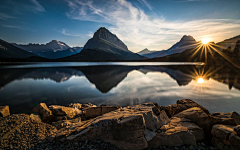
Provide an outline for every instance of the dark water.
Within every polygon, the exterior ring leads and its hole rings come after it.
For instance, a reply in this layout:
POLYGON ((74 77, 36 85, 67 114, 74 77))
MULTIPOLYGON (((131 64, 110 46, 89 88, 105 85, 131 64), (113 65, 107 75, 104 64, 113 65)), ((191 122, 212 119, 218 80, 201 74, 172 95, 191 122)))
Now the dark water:
POLYGON ((240 113, 240 78, 239 71, 225 67, 220 68, 210 67, 206 67, 205 65, 193 64, 151 63, 101 63, 100 65, 89 63, 49 63, 45 64, 29 64, 22 66, 8 66, 7 68, 3 66, 0 69, 0 105, 9 105, 11 113, 27 113, 35 106, 41 102, 43 102, 49 105, 53 104, 66 105, 73 102, 84 103, 92 103, 98 105, 104 104, 121 106, 132 105, 147 102, 155 102, 161 105, 165 106, 176 103, 178 99, 191 99, 206 107, 211 112, 226 112, 235 111, 240 113))

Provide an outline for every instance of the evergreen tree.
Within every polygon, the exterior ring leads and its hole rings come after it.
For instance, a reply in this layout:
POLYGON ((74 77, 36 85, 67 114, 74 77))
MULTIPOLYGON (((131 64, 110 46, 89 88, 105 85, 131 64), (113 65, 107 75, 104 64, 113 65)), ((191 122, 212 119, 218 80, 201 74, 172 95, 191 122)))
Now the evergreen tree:
POLYGON ((230 46, 226 49, 229 51, 231 51, 231 46, 230 46))
POLYGON ((234 49, 234 52, 237 56, 239 54, 240 48, 240 41, 239 39, 236 43, 236 45, 234 49))

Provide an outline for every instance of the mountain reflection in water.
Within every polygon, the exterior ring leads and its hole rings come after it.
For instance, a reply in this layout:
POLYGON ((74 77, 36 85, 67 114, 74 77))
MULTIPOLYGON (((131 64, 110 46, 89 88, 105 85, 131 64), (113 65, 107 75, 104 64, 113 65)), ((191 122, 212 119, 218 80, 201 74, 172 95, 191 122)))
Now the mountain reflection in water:
POLYGON ((9 105, 11 109, 11 113, 29 112, 33 107, 41 102, 49 104, 57 104, 66 105, 73 102, 85 103, 88 102, 96 104, 116 105, 121 106, 131 105, 150 101, 159 103, 161 105, 167 105, 175 103, 179 99, 187 98, 192 99, 205 106, 211 111, 222 111, 226 112, 234 110, 233 107, 240 107, 238 103, 240 95, 240 74, 239 70, 229 67, 218 68, 206 66, 185 65, 157 66, 125 66, 118 65, 114 66, 95 66, 55 68, 33 68, 11 69, 1 69, 0 79, 0 105, 9 105), (201 83, 197 82, 200 77, 205 81, 201 83), (226 89, 228 85, 230 90, 226 89))

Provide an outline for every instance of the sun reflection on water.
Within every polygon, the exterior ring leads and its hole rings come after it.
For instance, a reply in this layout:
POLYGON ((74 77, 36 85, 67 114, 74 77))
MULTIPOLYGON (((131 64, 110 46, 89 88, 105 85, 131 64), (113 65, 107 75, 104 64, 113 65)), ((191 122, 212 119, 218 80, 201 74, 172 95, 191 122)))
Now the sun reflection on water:
POLYGON ((197 82, 199 83, 203 83, 204 81, 204 79, 200 77, 201 78, 198 78, 197 82))

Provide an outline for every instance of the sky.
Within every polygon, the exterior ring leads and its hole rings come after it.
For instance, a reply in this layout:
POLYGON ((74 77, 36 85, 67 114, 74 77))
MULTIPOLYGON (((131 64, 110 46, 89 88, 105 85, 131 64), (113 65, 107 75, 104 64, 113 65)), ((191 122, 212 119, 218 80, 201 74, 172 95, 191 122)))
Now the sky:
POLYGON ((130 51, 137 52, 146 48, 150 50, 165 50, 169 48, 174 44, 180 40, 183 35, 192 35, 198 42, 204 38, 210 38, 213 42, 218 42, 235 36, 240 35, 240 0, 20 0, 0 0, 0 39, 4 40, 11 43, 25 44, 32 43, 39 43, 44 44, 54 39, 64 42, 70 46, 84 46, 87 41, 91 38, 96 30, 101 27, 105 27, 119 37, 127 46, 130 51))

